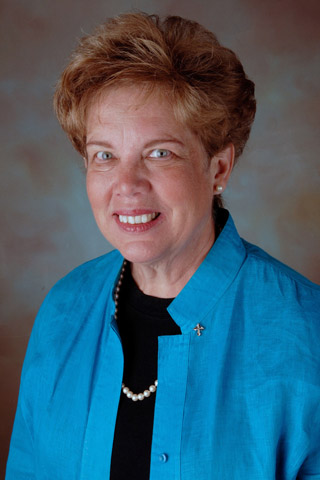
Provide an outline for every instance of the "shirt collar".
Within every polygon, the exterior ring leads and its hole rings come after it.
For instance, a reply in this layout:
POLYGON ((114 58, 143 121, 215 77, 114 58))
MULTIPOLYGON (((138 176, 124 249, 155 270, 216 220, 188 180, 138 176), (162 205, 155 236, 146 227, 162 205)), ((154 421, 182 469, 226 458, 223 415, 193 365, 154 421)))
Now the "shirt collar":
POLYGON ((173 301, 168 308, 168 312, 181 329, 182 333, 188 333, 194 328, 196 324, 201 322, 228 288, 236 276, 246 256, 245 248, 233 222, 230 213, 223 229, 202 263, 189 281, 179 294, 173 301))

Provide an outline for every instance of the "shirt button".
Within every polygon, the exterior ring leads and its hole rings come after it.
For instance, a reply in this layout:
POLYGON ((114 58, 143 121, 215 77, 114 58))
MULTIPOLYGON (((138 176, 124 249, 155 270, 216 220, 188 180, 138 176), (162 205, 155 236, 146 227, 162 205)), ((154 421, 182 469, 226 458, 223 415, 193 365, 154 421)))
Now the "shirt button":
POLYGON ((159 455, 159 461, 162 463, 166 463, 168 459, 168 455, 165 453, 163 453, 159 455))

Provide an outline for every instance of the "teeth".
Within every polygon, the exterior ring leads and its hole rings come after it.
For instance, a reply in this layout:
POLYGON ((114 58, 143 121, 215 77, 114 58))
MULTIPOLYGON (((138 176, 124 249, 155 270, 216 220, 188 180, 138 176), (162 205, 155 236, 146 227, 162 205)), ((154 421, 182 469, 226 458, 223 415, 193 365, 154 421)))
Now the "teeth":
POLYGON ((145 223, 149 222, 155 218, 157 214, 154 212, 150 214, 146 214, 135 216, 133 216, 119 215, 119 219, 121 223, 138 224, 145 223))

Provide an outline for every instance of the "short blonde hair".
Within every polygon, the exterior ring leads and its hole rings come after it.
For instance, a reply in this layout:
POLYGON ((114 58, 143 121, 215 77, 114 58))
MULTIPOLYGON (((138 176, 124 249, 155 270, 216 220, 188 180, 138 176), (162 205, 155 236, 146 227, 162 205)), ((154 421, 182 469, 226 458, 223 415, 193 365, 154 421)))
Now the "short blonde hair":
POLYGON ((129 85, 142 83, 152 88, 163 88, 170 97, 176 118, 197 133, 210 157, 230 143, 234 145, 236 159, 240 156, 248 138, 256 107, 253 82, 248 79, 238 58, 231 50, 220 45, 215 35, 197 23, 177 16, 168 16, 162 20, 156 15, 150 15, 143 13, 126 13, 110 19, 98 27, 93 34, 82 38, 68 65, 62 74, 55 91, 54 104, 58 119, 75 147, 82 156, 86 156, 86 114, 87 108, 94 98, 106 88, 123 84, 129 85))

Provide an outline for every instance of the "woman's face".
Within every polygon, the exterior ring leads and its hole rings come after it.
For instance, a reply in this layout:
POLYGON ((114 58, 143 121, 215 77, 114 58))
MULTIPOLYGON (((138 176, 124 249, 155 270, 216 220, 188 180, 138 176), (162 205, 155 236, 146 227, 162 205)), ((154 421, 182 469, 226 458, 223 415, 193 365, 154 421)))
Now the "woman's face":
POLYGON ((131 262, 150 265, 162 263, 189 262, 198 254, 206 255, 214 240, 214 228, 211 210, 214 187, 219 181, 221 167, 219 158, 214 157, 210 162, 200 141, 195 134, 176 120, 169 102, 164 96, 152 95, 145 97, 141 94, 141 88, 133 87, 122 87, 110 90, 93 103, 88 111, 87 128, 87 189, 89 198, 96 221, 104 237, 131 262))

